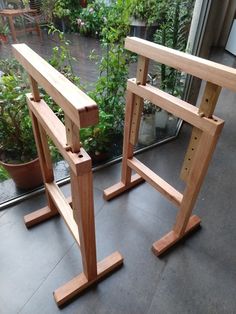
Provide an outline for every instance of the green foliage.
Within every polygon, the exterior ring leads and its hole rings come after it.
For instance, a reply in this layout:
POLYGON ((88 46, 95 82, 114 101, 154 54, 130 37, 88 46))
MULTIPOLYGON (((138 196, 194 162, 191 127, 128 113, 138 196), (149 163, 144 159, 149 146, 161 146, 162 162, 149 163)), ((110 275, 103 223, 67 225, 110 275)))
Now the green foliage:
POLYGON ((8 162, 25 162, 34 159, 37 155, 32 129, 31 122, 26 104, 25 93, 29 92, 29 88, 22 79, 22 76, 13 74, 9 74, 2 76, 0 84, 0 149, 1 159, 8 162))
POLYGON ((81 10, 80 1, 76 0, 56 0, 54 3, 53 14, 54 16, 59 18, 62 19, 67 19, 69 22, 69 26, 71 30, 75 30, 76 19, 78 15, 79 15, 81 10))
POLYGON ((99 153, 101 153, 108 152, 110 147, 111 140, 113 137, 113 116, 109 114, 106 114, 104 111, 100 110, 99 113, 99 123, 96 125, 89 128, 84 128, 80 130, 80 137, 84 147, 86 151, 95 155, 99 155, 99 153))
MULTIPOLYGON (((90 152, 103 152, 109 149, 113 140, 113 139, 121 134, 123 130, 124 112, 125 97, 126 83, 128 75, 128 66, 132 59, 131 55, 124 49, 124 39, 129 31, 129 13, 127 9, 129 5, 129 1, 123 1, 119 0, 110 2, 109 10, 102 8, 103 22, 100 32, 100 40, 102 47, 102 57, 98 64, 100 74, 94 86, 93 90, 88 95, 95 100, 99 107, 99 114, 100 120, 99 124, 92 128, 84 129, 81 133, 81 141, 83 142, 83 146, 90 152)), ((91 54, 90 58, 94 60, 99 60, 98 56, 94 55, 94 50, 91 54)), ((87 9, 89 10, 92 6, 87 9)))
MULTIPOLYGON (((185 52, 187 43, 192 14, 193 7, 195 0, 173 0, 172 5, 165 8, 165 14, 163 14, 163 19, 154 37, 154 41, 159 44, 175 49, 185 52)), ((176 70, 165 65, 161 65, 160 70, 161 88, 166 91, 176 96, 182 96, 184 87, 184 77, 181 73, 176 70)))
MULTIPOLYGON (((32 129, 31 120, 29 116, 25 96, 26 93, 30 91, 27 74, 23 70, 23 69, 15 59, 7 60, 9 59, 2 60, 0 62, 0 68, 3 75, 0 82, 0 159, 9 162, 24 162, 32 160, 37 156, 32 129)), ((53 48, 52 55, 49 61, 54 67, 74 83, 78 86, 80 83, 79 78, 74 74, 72 66, 74 65, 71 63, 77 61, 71 56, 69 48, 69 42, 65 40, 64 34, 53 27, 49 30, 58 36, 60 41, 59 45, 53 48)), ((63 111, 58 107, 50 96, 42 89, 39 89, 44 99, 60 119, 63 121, 64 117, 63 111)), ((62 159, 52 142, 49 140, 49 146, 54 161, 62 159)))
MULTIPOLYGON (((66 40, 64 33, 57 29, 52 25, 50 25, 49 30, 49 34, 53 34, 58 36, 59 40, 59 45, 52 48, 52 53, 48 61, 52 66, 56 69, 68 79, 77 86, 80 87, 80 79, 74 72, 73 67, 73 63, 79 62, 71 54, 69 49, 70 45, 70 41, 66 40)), ((49 96, 42 88, 40 91, 45 101, 51 108, 61 121, 64 122, 64 113, 62 109, 55 103, 51 96, 49 96)), ((55 160, 56 158, 56 151, 54 150, 55 160)))
POLYGON ((104 1, 95 0, 94 2, 90 4, 85 8, 82 9, 77 20, 79 31, 82 34, 89 36, 99 37, 103 27, 106 20, 107 10, 108 12, 109 8, 104 1))
POLYGON ((147 23, 147 25, 150 25, 154 23, 160 23, 164 18, 167 8, 172 5, 172 1, 170 0, 133 0, 131 1, 130 10, 130 15, 136 19, 139 19, 147 23))
POLYGON ((9 34, 9 28, 7 24, 3 24, 3 22, 0 18, 0 34, 7 36, 5 35, 9 34))
POLYGON ((9 174, 8 173, 3 166, 0 165, 0 182, 8 179, 9 178, 9 174))

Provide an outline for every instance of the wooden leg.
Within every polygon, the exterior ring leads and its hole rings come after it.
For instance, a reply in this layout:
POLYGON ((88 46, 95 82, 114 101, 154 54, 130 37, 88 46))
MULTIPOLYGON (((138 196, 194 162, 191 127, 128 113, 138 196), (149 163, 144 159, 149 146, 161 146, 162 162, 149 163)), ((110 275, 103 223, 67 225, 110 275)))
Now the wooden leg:
POLYGON ((133 116, 137 117, 137 113, 133 115, 133 106, 135 101, 134 96, 131 92, 127 91, 126 106, 125 122, 124 135, 123 149, 122 168, 121 181, 114 185, 104 190, 104 194, 103 195, 105 200, 109 200, 113 198, 130 189, 140 183, 144 182, 144 180, 139 174, 132 175, 132 169, 129 167, 127 162, 129 158, 132 158, 134 154, 134 145, 130 141, 131 136, 132 128, 135 128, 134 133, 138 131, 136 130, 137 126, 137 123, 133 124, 132 123, 133 116))
MULTIPOLYGON (((35 139, 39 156, 40 164, 44 180, 44 183, 49 183, 54 181, 53 168, 49 150, 47 140, 47 136, 44 130, 42 129, 33 113, 30 111, 35 139)), ((46 194, 48 205, 47 207, 43 208, 25 216, 24 219, 26 227, 29 228, 56 215, 59 213, 50 195, 46 189, 46 194)))
POLYGON ((11 30, 12 38, 15 44, 16 43, 17 43, 16 33, 14 23, 13 18, 12 16, 8 16, 10 29, 11 30))
POLYGON ((82 259, 84 273, 88 281, 95 279, 97 275, 96 243, 95 236, 94 209, 93 192, 92 177, 92 173, 91 171, 87 173, 77 176, 71 171, 71 178, 72 200, 72 206, 74 214, 74 218, 78 226, 79 230, 80 243, 82 259))
POLYGON ((206 133, 202 133, 199 143, 199 145, 194 158, 191 170, 187 178, 187 185, 183 197, 181 204, 173 230, 159 240, 154 243, 152 247, 153 252, 158 256, 164 252, 173 245, 181 239, 192 230, 196 229, 200 224, 200 218, 196 216, 191 217, 192 211, 194 206, 203 181, 207 171, 208 166, 215 148, 219 135, 223 127, 223 122, 218 128, 217 133, 213 136, 209 135, 206 133))

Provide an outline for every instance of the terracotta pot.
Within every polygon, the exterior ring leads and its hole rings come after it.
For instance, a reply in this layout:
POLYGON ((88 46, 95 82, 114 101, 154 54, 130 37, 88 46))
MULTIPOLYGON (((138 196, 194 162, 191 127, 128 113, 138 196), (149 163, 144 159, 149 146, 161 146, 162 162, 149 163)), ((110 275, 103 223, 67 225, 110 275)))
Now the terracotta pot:
POLYGON ((6 35, 0 34, 0 42, 7 43, 8 39, 6 35))
POLYGON ((27 190, 33 189, 43 184, 43 178, 41 172, 40 164, 38 158, 35 159, 29 162, 21 164, 8 164, 1 161, 0 162, 0 163, 8 172, 18 188, 22 189, 27 190))

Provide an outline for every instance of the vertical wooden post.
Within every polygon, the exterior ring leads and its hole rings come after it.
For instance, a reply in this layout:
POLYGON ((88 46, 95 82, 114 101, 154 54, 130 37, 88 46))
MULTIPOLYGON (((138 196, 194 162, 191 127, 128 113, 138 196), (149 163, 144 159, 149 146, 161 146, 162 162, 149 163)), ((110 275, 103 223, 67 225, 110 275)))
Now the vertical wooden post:
MULTIPOLYGON (((198 111, 200 116, 210 118, 212 118, 221 90, 221 87, 210 82, 207 82, 205 88, 201 103, 198 111)), ((187 182, 188 177, 190 170, 191 172, 192 165, 196 150, 199 144, 202 133, 202 131, 195 127, 193 127, 192 133, 188 147, 183 164, 180 174, 180 178, 184 181, 187 182)))
POLYGON ((95 232, 94 211, 93 189, 92 180, 92 171, 76 176, 71 170, 72 199, 73 209, 74 214, 74 218, 78 226, 79 232, 81 253, 84 273, 88 280, 89 281, 94 279, 97 275, 97 269, 96 246, 95 232))
MULTIPOLYGON (((44 183, 49 183, 54 181, 53 167, 49 150, 46 132, 41 127, 37 119, 29 107, 29 112, 31 117, 34 136, 39 157, 40 165, 43 177, 44 183)), ((42 221, 47 219, 50 217, 58 214, 58 211, 50 195, 46 188, 45 191, 48 205, 45 209, 47 214, 43 217, 35 218, 36 219, 32 220, 32 214, 26 215, 24 218, 25 224, 28 228, 34 225, 39 221, 42 221)), ((30 80, 32 95, 34 101, 39 102, 41 100, 37 82, 30 76, 30 80)))
POLYGON ((173 230, 181 238, 185 232, 188 223, 200 189, 205 176, 219 136, 221 131, 223 127, 223 122, 218 128, 218 132, 213 136, 206 133, 202 133, 193 164, 187 180, 187 185, 183 195, 183 198, 181 204, 173 230))
MULTIPOLYGON (((92 170, 92 165, 90 164, 88 171, 77 175, 72 170, 70 171, 71 181, 72 202, 73 214, 76 223, 78 227, 80 240, 80 246, 82 258, 83 268, 84 273, 88 280, 89 281, 95 279, 97 275, 96 243, 95 234, 94 211, 93 189, 92 170)), ((67 115, 65 115, 65 125, 66 129, 67 143, 70 148, 72 152, 79 154, 80 152, 79 128, 71 121, 67 115)))
MULTIPOLYGON (((133 157, 134 151, 134 147, 137 143, 141 117, 142 112, 143 108, 143 100, 142 98, 132 94, 131 92, 127 91, 126 106, 125 123, 124 138, 123 149, 122 170, 121 181, 126 185, 131 182, 131 170, 127 164, 127 159, 133 157)), ((137 84, 146 85, 147 76, 148 70, 149 59, 142 56, 138 56, 137 74, 136 72, 137 80, 137 84)))

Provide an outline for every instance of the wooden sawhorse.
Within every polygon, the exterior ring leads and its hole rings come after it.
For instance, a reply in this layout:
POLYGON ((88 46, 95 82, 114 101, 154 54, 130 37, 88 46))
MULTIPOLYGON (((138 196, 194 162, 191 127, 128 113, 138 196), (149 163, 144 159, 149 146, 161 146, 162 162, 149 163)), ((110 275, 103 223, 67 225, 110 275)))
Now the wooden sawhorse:
POLYGON ((59 306, 63 305, 92 284, 96 283, 113 270, 122 265, 124 259, 119 252, 115 252, 97 264, 94 213, 92 168, 91 159, 84 149, 80 146, 79 131, 80 127, 87 127, 98 123, 98 108, 94 101, 75 86, 67 79, 33 51, 29 47, 24 44, 13 45, 14 54, 16 58, 23 66, 28 73, 30 78, 32 94, 27 94, 27 101, 33 125, 34 134, 40 160, 41 169, 43 174, 48 205, 43 208, 25 216, 24 219, 27 227, 31 227, 60 213, 67 225, 75 240, 80 247, 82 258, 83 272, 61 287, 54 292, 54 298, 59 306), (65 198, 58 186, 54 181, 53 168, 49 150, 47 137, 50 137, 70 167, 71 186, 72 194, 72 201, 65 198), (63 110, 65 115, 65 125, 60 121, 49 107, 41 98, 39 93, 38 84, 43 87, 46 91, 63 110))
POLYGON ((113 186, 107 188, 104 192, 104 199, 109 200, 145 180, 155 188, 179 208, 176 221, 172 230, 162 238, 154 243, 152 247, 153 252, 158 256, 172 246, 188 233, 199 226, 201 221, 196 215, 191 216, 197 197, 206 173, 219 136, 224 124, 223 120, 213 116, 213 114, 222 86, 236 91, 236 70, 213 62, 149 42, 140 38, 128 37, 125 42, 125 48, 133 52, 138 54, 137 78, 128 80, 127 89, 125 124, 121 181, 113 186), (137 142, 140 120, 143 107, 143 99, 147 99, 155 105, 164 109, 170 113, 193 125, 193 131, 180 176, 185 181, 186 185, 184 192, 182 194, 134 157, 134 147, 137 142), (186 102, 150 85, 146 84, 149 59, 159 62, 207 81, 206 87, 204 93, 199 109, 186 102), (137 173, 132 175, 132 170, 137 173))

